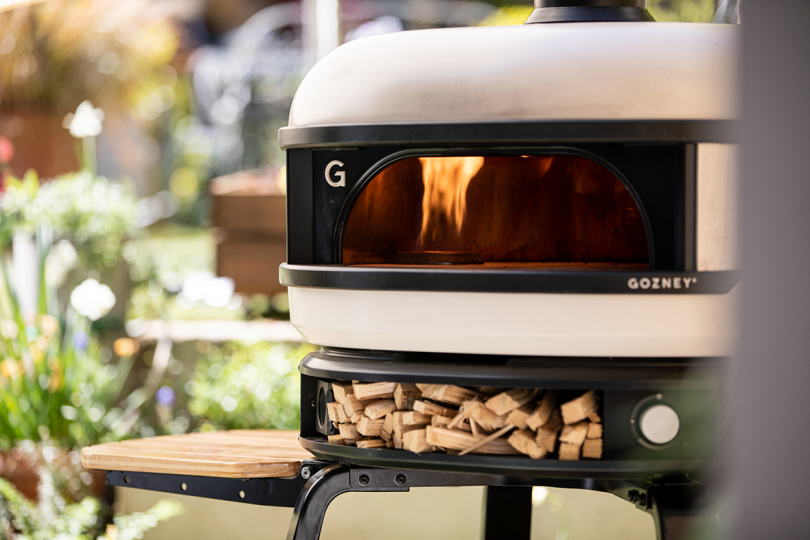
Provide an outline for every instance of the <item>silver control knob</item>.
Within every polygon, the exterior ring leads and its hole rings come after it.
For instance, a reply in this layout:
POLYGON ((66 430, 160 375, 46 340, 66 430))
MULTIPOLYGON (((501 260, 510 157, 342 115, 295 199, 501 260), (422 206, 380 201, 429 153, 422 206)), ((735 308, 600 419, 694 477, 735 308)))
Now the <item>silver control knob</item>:
POLYGON ((679 431, 680 423, 679 418, 675 410, 666 405, 658 404, 648 408, 641 414, 639 422, 639 428, 641 433, 649 442, 660 445, 669 443, 675 438, 679 431))

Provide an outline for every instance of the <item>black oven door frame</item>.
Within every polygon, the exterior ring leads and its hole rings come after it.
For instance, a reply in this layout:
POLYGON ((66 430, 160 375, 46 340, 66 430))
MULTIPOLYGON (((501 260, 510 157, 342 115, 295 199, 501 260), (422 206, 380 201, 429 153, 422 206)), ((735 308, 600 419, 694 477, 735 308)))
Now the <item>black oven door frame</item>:
POLYGON ((604 166, 620 179, 636 201, 646 226, 650 256, 650 271, 695 271, 696 143, 645 144, 610 143, 605 144, 574 144, 500 145, 492 147, 447 144, 435 147, 379 146, 344 148, 294 148, 287 150, 288 160, 288 264, 303 265, 342 265, 342 245, 344 229, 354 203, 367 183, 386 167, 399 160, 409 157, 475 155, 567 155, 585 158, 604 166))

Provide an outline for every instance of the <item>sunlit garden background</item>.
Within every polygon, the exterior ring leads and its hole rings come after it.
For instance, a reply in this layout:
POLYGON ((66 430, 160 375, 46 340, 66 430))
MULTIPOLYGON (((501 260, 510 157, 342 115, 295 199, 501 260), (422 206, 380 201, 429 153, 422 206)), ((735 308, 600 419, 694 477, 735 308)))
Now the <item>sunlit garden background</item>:
MULTIPOLYGON (((184 510, 175 498, 131 512, 120 496, 105 488, 102 476, 80 468, 78 449, 99 442, 219 429, 298 428, 298 361, 311 349, 289 325, 287 296, 277 279, 277 267, 284 259, 285 158, 276 145, 277 128, 284 126, 295 89, 312 63, 333 45, 311 34, 298 4, 267 1, 50 0, 0 4, 0 444, 0 538, 134 538, 184 510), (266 220, 244 219, 263 208, 266 220)), ((429 9, 409 9, 410 1, 344 1, 338 26, 339 43, 383 32, 450 26, 521 24, 532 10, 529 3, 433 0, 429 9)), ((716 9, 714 0, 652 0, 649 5, 658 21, 711 21, 716 9)), ((536 495, 536 505, 559 518, 541 533, 568 539, 571 525, 563 493, 547 490, 536 495)))

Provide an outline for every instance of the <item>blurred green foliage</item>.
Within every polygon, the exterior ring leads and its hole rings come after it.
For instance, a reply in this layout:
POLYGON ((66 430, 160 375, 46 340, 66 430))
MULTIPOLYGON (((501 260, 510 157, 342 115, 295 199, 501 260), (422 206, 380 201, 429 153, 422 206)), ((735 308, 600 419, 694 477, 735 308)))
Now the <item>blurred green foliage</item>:
POLYGON ((198 362, 194 372, 183 388, 189 397, 188 410, 198 421, 198 425, 202 430, 225 429, 298 429, 300 416, 299 401, 300 376, 296 367, 303 357, 315 348, 309 344, 261 343, 250 345, 230 343, 220 347, 214 347, 198 362))
POLYGON ((2 317, 0 321, 0 407, 0 450, 6 450, 25 440, 38 441, 53 440, 66 449, 98 442, 121 439, 130 431, 123 415, 127 403, 122 400, 122 391, 133 360, 128 356, 113 364, 111 351, 99 345, 90 332, 90 321, 71 310, 67 312, 64 323, 48 313, 39 313, 34 320, 25 321, 19 309, 14 288, 7 279, 8 271, 3 265, 2 317))
POLYGON ((76 248, 85 268, 100 270, 104 267, 113 267, 121 258, 123 242, 136 231, 137 202, 134 196, 127 193, 122 184, 83 171, 62 176, 41 186, 39 192, 30 205, 30 221, 39 224, 50 224, 55 235, 68 237, 76 248))
POLYGON ((0 199, 0 252, 10 249, 15 231, 22 229, 33 233, 33 226, 29 214, 30 203, 35 199, 39 190, 39 178, 36 172, 30 168, 21 180, 10 175, 6 175, 3 180, 5 190, 0 199))
POLYGON ((110 2, 106 0, 54 0, 47 2, 17 2, 0 11, 0 34, 4 39, 4 59, 0 66, 0 108, 5 112, 53 111, 64 113, 74 109, 79 102, 88 99, 94 102, 129 107, 141 105, 163 81, 163 72, 180 45, 176 26, 172 23, 170 11, 146 9, 141 2, 110 2))
POLYGON ((716 8, 714 0, 648 0, 648 8, 658 22, 701 22, 708 23, 712 22, 716 8))
POLYGON ((4 181, 5 189, 0 200, 0 250, 8 250, 11 246, 14 234, 18 232, 33 235, 38 228, 49 227, 54 235, 67 238, 73 243, 81 260, 80 267, 97 270, 114 266, 121 258, 123 242, 136 231, 137 200, 120 184, 101 177, 95 176, 86 171, 64 175, 41 185, 35 171, 28 171, 22 180, 7 176, 4 181))
POLYGON ((113 523, 103 528, 108 509, 98 499, 88 496, 77 502, 65 500, 60 493, 57 480, 58 474, 50 465, 46 464, 39 468, 39 502, 35 504, 26 498, 7 480, 0 478, 0 540, 132 540, 142 537, 145 532, 153 528, 159 523, 182 513, 184 509, 180 503, 172 500, 161 500, 150 510, 129 515, 121 515, 113 517, 113 523))

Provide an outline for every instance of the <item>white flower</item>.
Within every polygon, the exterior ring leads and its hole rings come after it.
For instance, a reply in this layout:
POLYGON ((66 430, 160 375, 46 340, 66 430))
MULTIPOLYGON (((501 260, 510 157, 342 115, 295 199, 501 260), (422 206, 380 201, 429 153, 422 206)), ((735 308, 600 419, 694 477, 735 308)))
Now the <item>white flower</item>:
POLYGON ((69 129, 71 135, 77 138, 94 137, 99 135, 102 131, 102 122, 104 118, 104 111, 100 108, 95 109, 90 101, 84 100, 78 107, 75 113, 70 113, 66 115, 63 121, 63 127, 69 129))
POLYGON ((195 302, 201 301, 210 306, 218 308, 225 307, 232 299, 234 292, 234 284, 233 280, 229 278, 217 277, 211 272, 194 272, 185 281, 181 295, 184 300, 195 302))
POLYGON ((116 303, 116 297, 107 285, 100 284, 97 280, 91 278, 84 281, 72 291, 70 298, 70 303, 78 313, 93 321, 97 320, 107 314, 116 303))

